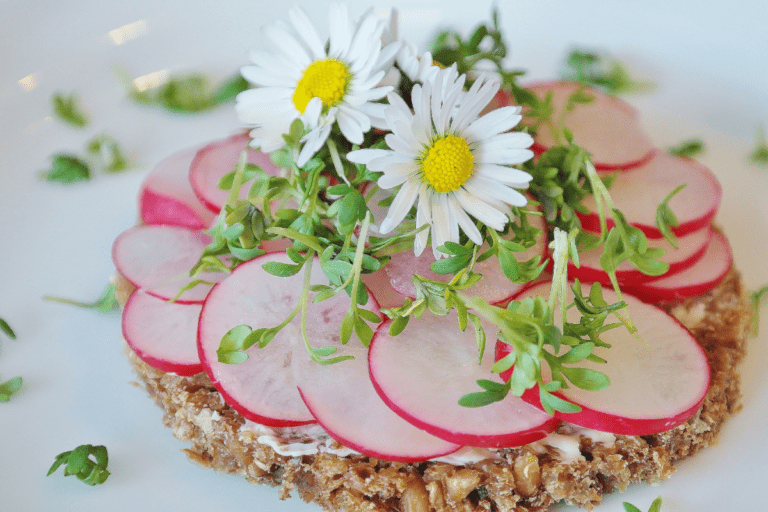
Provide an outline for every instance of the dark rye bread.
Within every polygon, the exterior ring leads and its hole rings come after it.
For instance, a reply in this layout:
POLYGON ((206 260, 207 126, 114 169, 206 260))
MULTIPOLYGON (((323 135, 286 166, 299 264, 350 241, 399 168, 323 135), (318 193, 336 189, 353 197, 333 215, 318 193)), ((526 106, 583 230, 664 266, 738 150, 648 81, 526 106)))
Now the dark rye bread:
MULTIPOLYGON (((185 451, 192 460, 222 472, 242 475, 252 483, 280 486, 281 499, 297 493, 303 500, 317 503, 326 510, 427 512, 432 511, 545 511, 553 503, 562 500, 590 509, 600 502, 603 494, 625 489, 632 482, 656 483, 669 477, 675 469, 673 463, 715 443, 724 421, 740 409, 739 377, 735 367, 743 356, 751 315, 739 273, 732 269, 723 282, 707 294, 666 308, 689 327, 708 354, 712 372, 711 387, 699 412, 686 423, 668 432, 650 436, 617 436, 612 446, 596 442, 586 435, 579 435, 581 457, 571 462, 562 462, 557 449, 541 445, 497 450, 498 457, 459 467, 445 462, 394 463, 358 455, 342 457, 325 453, 293 457, 279 455, 269 446, 257 442, 258 433, 241 428, 246 421, 225 403, 204 374, 191 377, 181 377, 152 369, 130 352, 129 358, 145 388, 164 412, 164 424, 172 428, 175 437, 191 445, 185 451)), ((569 433, 567 425, 558 432, 569 433)))

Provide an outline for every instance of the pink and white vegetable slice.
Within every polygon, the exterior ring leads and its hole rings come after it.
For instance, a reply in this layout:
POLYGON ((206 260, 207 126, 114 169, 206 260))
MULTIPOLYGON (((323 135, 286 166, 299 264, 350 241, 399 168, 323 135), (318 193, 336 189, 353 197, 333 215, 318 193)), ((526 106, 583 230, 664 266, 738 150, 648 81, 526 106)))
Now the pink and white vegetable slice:
POLYGON ((625 288, 626 291, 648 302, 655 302, 678 301, 704 294, 708 292, 722 280, 731 268, 733 261, 732 251, 726 238, 719 232, 715 231, 706 251, 702 258, 694 265, 687 269, 667 277, 625 288))
MULTIPOLYGON (((623 299, 629 304, 624 313, 629 315, 638 330, 637 337, 621 327, 604 332, 600 338, 613 346, 609 349, 596 347, 594 353, 608 361, 604 364, 584 362, 584 366, 605 373, 610 379, 611 385, 602 391, 585 391, 574 386, 554 393, 581 406, 583 411, 576 413, 556 413, 555 416, 573 424, 621 435, 647 435, 669 430, 687 421, 700 408, 709 387, 710 371, 706 354, 691 333, 674 318, 656 306, 647 304, 624 292, 623 299)), ((549 282, 526 290, 517 299, 531 295, 548 295, 549 282)), ((534 387, 523 394, 523 399, 540 408, 538 388, 534 387)), ((612 290, 604 290, 604 297, 609 303, 617 300, 612 290)), ((572 307, 567 314, 571 321, 577 321, 578 312, 572 307)), ((543 377, 546 382, 548 376, 548 367, 543 377)))
POLYGON ((367 350, 353 339, 346 348, 341 349, 345 355, 352 355, 356 359, 343 361, 330 366, 322 366, 305 360, 295 367, 296 374, 300 375, 299 390, 304 401, 320 425, 338 442, 365 455, 397 462, 417 462, 449 454, 459 449, 460 445, 443 440, 417 428, 393 412, 381 399, 371 383, 368 369, 367 350))
MULTIPOLYGON (((453 274, 443 275, 434 273, 430 268, 435 259, 431 251, 426 250, 417 258, 411 249, 393 255, 391 260, 383 269, 390 276, 392 288, 405 297, 415 298, 416 294, 415 287, 411 279, 415 273, 432 280, 447 282, 453 278, 453 274)), ((482 274, 483 278, 476 284, 466 290, 467 293, 481 297, 488 302, 494 304, 503 302, 521 290, 524 285, 514 283, 505 276, 502 270, 497 257, 492 257, 475 265, 475 272, 482 274)), ((531 223, 542 232, 535 244, 524 252, 515 254, 519 261, 526 261, 537 255, 541 255, 543 260, 546 255, 547 245, 547 231, 543 217, 536 216, 531 218, 531 223)), ((484 244, 479 253, 488 249, 488 245, 484 244)))
MULTIPOLYGON (((564 125, 573 132, 574 142, 588 151, 597 170, 604 171, 629 170, 636 168, 651 159, 656 152, 651 141, 640 126, 637 111, 632 107, 620 99, 603 93, 591 87, 585 87, 584 92, 594 98, 592 102, 585 104, 578 104, 564 119, 564 125)), ((583 85, 571 82, 549 82, 525 86, 541 100, 551 92, 554 106, 553 120, 560 119, 569 97, 583 85)), ((555 138, 546 124, 540 126, 532 149, 539 154, 555 144, 555 138)))
MULTIPOLYGON (((428 314, 418 319, 412 318, 404 332, 395 337, 389 335, 388 324, 381 325, 377 332, 369 350, 369 364, 371 379, 379 395, 390 408, 413 425, 447 441, 470 446, 493 448, 519 446, 542 439, 559 425, 561 421, 511 395, 502 401, 476 408, 462 407, 458 402, 463 395, 481 390, 476 383, 479 379, 497 380, 497 376, 490 372, 494 357, 487 353, 482 364, 478 364, 478 353, 474 331, 471 326, 463 332, 458 330, 456 316, 440 317, 428 314)), ((484 325, 488 334, 497 332, 493 325, 484 325)))
MULTIPOLYGON (((169 300, 175 297, 183 286, 191 282, 189 272, 198 261, 203 250, 211 239, 201 231, 175 226, 157 225, 159 226, 137 226, 130 228, 119 235, 113 243, 112 252, 113 261, 119 273, 135 286, 142 289, 149 294, 164 300, 169 300)), ((184 292, 176 302, 182 303, 202 303, 210 289, 211 285, 198 285, 184 292)), ((201 278, 210 282, 218 282, 227 275, 223 273, 204 273, 201 278)))
POLYGON ((144 224, 151 225, 173 225, 187 227, 193 229, 203 229, 209 227, 216 215, 202 204, 195 194, 189 182, 189 168, 198 148, 173 154, 160 162, 146 177, 141 187, 139 201, 140 217, 144 224))
MULTIPOLYGON (((229 191, 220 189, 218 184, 222 177, 228 173, 233 171, 240 158, 242 151, 248 150, 248 163, 260 166, 267 174, 277 176, 281 171, 269 160, 269 155, 249 148, 248 144, 250 139, 247 133, 242 133, 207 145, 198 151, 189 167, 189 179, 194 192, 202 203, 213 212, 218 213, 226 201, 229 191)), ((248 190, 248 186, 241 189, 241 198, 246 198, 248 190)))
MULTIPOLYGON (((274 327, 286 319, 299 302, 302 291, 303 272, 290 277, 275 277, 261 268, 266 262, 292 263, 284 253, 274 253, 262 256, 238 266, 227 278, 213 288, 203 306, 198 334, 198 347, 201 360, 210 379, 224 397, 226 401, 248 419, 270 426, 287 426, 314 423, 314 419, 300 397, 292 368, 292 360, 306 354, 300 331, 300 313, 262 349, 254 346, 247 350, 249 358, 245 363, 233 365, 218 362, 217 351, 223 336, 234 327, 245 324, 253 328, 274 327)), ((349 297, 343 293, 324 301, 309 304, 307 323, 310 338, 315 347, 331 345, 338 339, 340 324, 349 307, 349 297)), ((312 265, 312 284, 328 283, 316 258, 312 265)))
MULTIPOLYGON (((678 248, 674 250, 665 239, 648 239, 648 246, 664 248, 666 252, 660 259, 670 264, 669 270, 664 276, 671 276, 688 269, 698 263, 704 255, 706 251, 714 232, 710 226, 705 226, 704 228, 678 238, 678 248)), ((599 282, 605 284, 611 284, 607 273, 603 271, 599 261, 604 248, 600 248, 579 252, 580 267, 576 267, 571 261, 568 267, 569 277, 573 279, 579 279, 584 282, 599 282)), ((627 262, 623 262, 616 271, 617 277, 620 284, 632 286, 657 279, 663 276, 647 276, 627 262)))
MULTIPOLYGON (((710 170, 694 160, 675 156, 660 151, 653 159, 630 173, 621 173, 613 182, 609 190, 615 207, 622 211, 629 223, 639 228, 650 238, 663 238, 655 223, 656 209, 666 196, 682 184, 687 185, 668 202, 680 225, 671 229, 679 237, 703 228, 710 224, 719 209, 722 192, 719 182, 710 170)), ((589 196, 581 203, 593 213, 579 215, 583 228, 588 231, 599 232, 599 218, 593 196, 589 196)), ((614 224, 609 219, 609 225, 614 224)))
POLYGON ((123 335, 130 347, 144 362, 157 369, 183 376, 190 376, 203 372, 203 366, 200 362, 196 344, 198 319, 202 306, 198 304, 188 304, 170 303, 147 294, 140 290, 135 290, 127 301, 123 311, 122 320, 123 335))

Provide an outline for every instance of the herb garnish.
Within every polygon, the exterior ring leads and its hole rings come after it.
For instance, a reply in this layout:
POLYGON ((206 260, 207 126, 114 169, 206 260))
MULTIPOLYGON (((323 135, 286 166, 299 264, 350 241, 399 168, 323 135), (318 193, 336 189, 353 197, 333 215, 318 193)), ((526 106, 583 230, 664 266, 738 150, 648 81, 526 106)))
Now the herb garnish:
POLYGON ((239 74, 215 86, 211 83, 209 78, 205 75, 197 73, 185 75, 173 76, 165 83, 155 88, 145 90, 141 90, 135 86, 128 72, 120 67, 116 67, 115 71, 122 82, 130 98, 141 104, 161 107, 173 112, 182 113, 196 113, 212 109, 224 103, 232 101, 238 94, 251 86, 239 74))
POLYGON ((61 453, 57 456, 46 476, 53 474, 61 465, 65 464, 64 476, 73 476, 87 484, 93 486, 104 483, 111 473, 107 470, 108 460, 108 455, 106 447, 102 445, 94 446, 88 444, 79 446, 73 450, 61 453))
POLYGON ((100 297, 94 302, 83 302, 61 297, 47 295, 43 297, 44 300, 61 303, 94 310, 100 313, 109 313, 118 311, 120 306, 116 296, 116 284, 110 284, 104 291, 100 297))
POLYGON ((13 394, 14 394, 21 388, 23 381, 21 377, 16 377, 0 384, 0 402, 8 402, 13 394))
POLYGON ((42 172, 41 177, 48 181, 69 184, 90 180, 93 174, 93 170, 109 173, 119 172, 128 168, 129 164, 118 142, 108 134, 99 134, 86 143, 86 155, 80 156, 71 154, 59 153, 53 155, 51 168, 42 172))
POLYGON ((759 332, 759 318, 761 302, 764 297, 768 296, 768 285, 762 287, 758 290, 750 294, 750 300, 752 307, 752 311, 753 315, 752 320, 752 335, 757 336, 759 332))
POLYGON ((656 84, 636 80, 631 77, 625 65, 617 60, 595 52, 578 49, 574 49, 568 55, 563 65, 561 76, 564 80, 573 81, 596 87, 612 95, 630 92, 634 93, 641 92, 648 92, 654 88, 656 84))
POLYGON ((57 93, 52 97, 53 111, 56 117, 65 122, 75 127, 82 128, 88 124, 88 119, 78 104, 78 100, 74 93, 67 95, 61 93, 57 93))
POLYGON ((705 149, 705 144, 701 139, 693 138, 682 142, 679 144, 668 149, 668 152, 672 155, 691 158, 701 155, 705 149))
POLYGON ((11 339, 16 339, 16 337, 15 333, 10 326, 4 319, 0 318, 0 332, 2 332, 11 339))
POLYGON ((765 129, 761 126, 757 131, 755 148, 753 150, 750 154, 750 158, 751 162, 761 165, 768 165, 768 140, 766 137, 765 129))
POLYGON ((89 165, 77 156, 66 154, 55 154, 52 158, 52 164, 50 169, 42 172, 41 176, 48 181, 69 184, 81 181, 88 181, 91 177, 91 173, 89 165))
MULTIPOLYGON (((659 495, 652 503, 648 511, 649 512, 660 512, 662 503, 662 499, 659 495)), ((623 506, 626 512, 643 512, 635 506, 627 502, 623 502, 623 506)))

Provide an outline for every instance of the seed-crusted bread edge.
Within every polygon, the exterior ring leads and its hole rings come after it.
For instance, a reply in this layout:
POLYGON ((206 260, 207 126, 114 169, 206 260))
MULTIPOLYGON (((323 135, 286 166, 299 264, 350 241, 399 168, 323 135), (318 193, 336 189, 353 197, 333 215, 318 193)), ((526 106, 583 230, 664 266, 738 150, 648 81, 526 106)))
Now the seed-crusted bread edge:
POLYGON ((221 472, 241 475, 253 483, 279 486, 281 499, 297 494, 306 501, 315 502, 327 510, 409 512, 546 511, 551 504, 563 500, 590 510, 601 501, 603 495, 616 489, 623 490, 632 482, 656 483, 669 477, 675 469, 674 463, 714 443, 724 422, 740 408, 740 379, 735 367, 744 356, 751 318, 751 312, 739 273, 732 269, 724 280, 708 294, 664 307, 687 325, 708 354, 712 375, 710 388, 701 409, 686 423, 670 431, 650 436, 617 436, 614 444, 607 446, 581 434, 579 441, 581 457, 571 462, 563 462, 554 448, 542 451, 529 446, 496 451, 499 457, 461 466, 441 462, 395 463, 357 455, 342 457, 326 453, 293 457, 279 455, 270 446, 257 442, 257 434, 241 427, 246 421, 224 402, 204 373, 189 378, 166 374, 145 364, 126 347, 129 358, 144 387, 164 412, 163 422, 179 440, 191 444, 184 452, 194 461, 221 472))

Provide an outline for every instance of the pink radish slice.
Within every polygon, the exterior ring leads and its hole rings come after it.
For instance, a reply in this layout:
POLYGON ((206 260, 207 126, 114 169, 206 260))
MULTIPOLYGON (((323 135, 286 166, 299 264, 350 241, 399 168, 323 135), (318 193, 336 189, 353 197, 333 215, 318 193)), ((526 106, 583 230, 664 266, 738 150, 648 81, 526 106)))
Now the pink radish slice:
MULTIPOLYGON (((413 425, 447 441, 469 446, 496 448, 518 446, 542 439, 559 425, 560 421, 511 395, 505 400, 477 408, 462 407, 458 402, 462 396, 481 390, 477 384, 479 379, 498 380, 490 370, 493 363, 492 355, 486 354, 482 364, 478 364, 478 353, 474 331, 471 326, 463 332, 458 329, 456 316, 440 317, 428 314, 419 319, 413 318, 400 336, 389 336, 388 324, 382 325, 377 331, 369 351, 369 365, 372 382, 380 396, 391 409, 413 425)), ((487 333, 494 333, 497 329, 488 323, 485 327, 487 333)))
MULTIPOLYGON (((621 327, 602 333, 601 339, 613 346, 609 349, 596 347, 594 353, 608 361, 604 364, 583 362, 579 365, 603 372, 610 378, 611 385, 602 391, 587 391, 571 386, 554 394, 583 407, 580 413, 555 413, 556 417, 573 424, 621 435, 648 435, 669 430, 688 420, 700 408, 709 387, 710 373, 706 353, 687 329, 660 308, 647 304, 624 292, 623 297, 628 305, 624 315, 629 315, 638 330, 637 337, 621 327)), ((540 408, 538 387, 534 387, 524 393, 522 399, 540 408)), ((549 282, 526 290, 521 296, 545 295, 549 293, 549 282)), ((615 293, 604 288, 604 297, 609 303, 617 300, 615 293)), ((578 321, 578 310, 570 308, 567 315, 570 321, 578 321)), ((549 377, 549 371, 545 364, 541 374, 545 382, 549 377)))
MULTIPOLYGON (((198 347, 201 360, 210 379, 228 403, 248 419, 271 426, 286 426, 306 424, 315 422, 298 393, 292 370, 292 360, 306 353, 301 336, 300 313, 263 349, 253 346, 247 352, 250 358, 244 363, 233 365, 218 362, 217 351, 222 337, 232 328, 244 324, 253 328, 274 327, 287 318, 299 301, 302 290, 303 272, 290 277, 276 277, 266 272, 262 267, 267 262, 292 263, 284 253, 272 253, 257 258, 241 265, 211 291, 203 306, 198 334, 198 347)), ((340 323, 349 308, 349 297, 342 293, 330 299, 309 305, 307 323, 310 339, 315 347, 330 345, 338 339, 340 323)), ((316 258, 312 267, 312 284, 328 284, 316 258)))
MULTIPOLYGON (((142 289, 149 294, 164 300, 169 300, 176 296, 181 288, 192 281, 188 273, 197 262, 203 250, 210 241, 209 237, 200 231, 181 227, 160 225, 156 226, 138 226, 128 229, 117 237, 112 247, 112 258, 119 273, 135 286, 142 289)), ((202 303, 210 289, 211 285, 199 285, 184 292, 176 302, 183 303, 202 303)), ((227 275, 223 273, 204 273, 201 278, 210 282, 218 282, 227 275)))
MULTIPOLYGON (((617 277, 620 284, 631 286, 668 276, 684 271, 695 265, 703 256, 712 237, 713 231, 709 225, 702 229, 678 238, 678 249, 672 248, 665 239, 648 239, 648 246, 664 248, 666 252, 660 259, 670 264, 668 272, 662 276, 647 276, 627 262, 623 262, 616 271, 617 277)), ((571 279, 577 278, 584 282, 599 282, 605 284, 611 284, 608 274, 603 271, 600 264, 600 259, 603 249, 601 248, 585 251, 579 253, 580 267, 576 267, 573 263, 569 263, 568 272, 571 279)))
POLYGON ((197 151, 197 148, 176 153, 163 160, 148 174, 141 187, 139 203, 141 218, 144 224, 151 225, 166 224, 187 227, 193 229, 200 229, 207 228, 216 216, 202 204, 195 194, 189 182, 189 171, 190 165, 197 151))
POLYGON ((376 272, 369 274, 363 274, 362 279, 364 283, 368 288, 379 306, 383 308, 389 308, 402 306, 404 302, 404 298, 392 288, 390 279, 384 269, 381 269, 376 272))
MULTIPOLYGON (((669 205, 679 221, 680 225, 671 229, 678 237, 703 228, 711 223, 719 207, 722 191, 719 182, 709 169, 693 160, 659 152, 652 160, 630 173, 622 173, 615 180, 609 190, 615 206, 625 215, 629 223, 640 228, 649 238, 663 238, 655 223, 656 209, 668 194, 682 184, 687 185, 669 201, 669 205)), ((599 221, 593 196, 589 196, 581 203, 593 213, 579 215, 583 228, 588 231, 599 232, 599 221)))
POLYGON ((304 401, 320 425, 338 442, 367 456, 398 462, 417 462, 449 454, 459 449, 459 445, 443 440, 415 427, 393 412, 381 399, 374 388, 369 376, 366 348, 352 341, 342 349, 344 354, 354 356, 354 360, 347 360, 328 366, 324 366, 305 360, 293 368, 300 377, 298 388, 304 401))
MULTIPOLYGON (((453 278, 453 274, 443 275, 437 274, 431 271, 430 266, 435 260, 431 250, 426 250, 417 258, 411 249, 393 255, 391 261, 384 267, 384 271, 389 275, 393 289, 405 297, 415 298, 416 294, 415 287, 411 279, 415 273, 432 280, 447 282, 453 278)), ((514 283, 505 276, 502 270, 497 257, 492 257, 475 265, 475 272, 483 275, 482 279, 475 285, 467 289, 467 293, 481 297, 490 303, 497 304, 504 301, 521 290, 523 285, 514 283)), ((516 253, 517 261, 526 261, 537 255, 541 255, 543 260, 546 254, 547 234, 545 222, 542 217, 533 217, 532 224, 537 228, 543 230, 535 244, 522 253, 516 253)), ((480 252, 487 250, 488 245, 484 244, 480 252)))
MULTIPOLYGON (((588 151, 597 170, 604 171, 629 170, 637 167, 648 161, 656 152, 651 141, 640 125, 636 110, 620 99, 603 93, 591 87, 586 87, 584 92, 595 99, 589 104, 577 104, 570 114, 565 115, 564 124, 573 133, 574 141, 588 151)), ((571 82, 546 82, 525 87, 541 99, 551 92, 554 106, 553 119, 559 119, 569 97, 583 85, 571 82)), ((547 125, 540 125, 533 149, 537 154, 555 145, 555 139, 547 125)))
POLYGON ((647 302, 655 302, 678 301, 704 294, 716 286, 725 276, 732 266, 733 258, 730 246, 726 238, 720 233, 715 231, 706 251, 702 258, 693 266, 676 274, 646 283, 641 283, 632 287, 627 287, 626 291, 647 302))
POLYGON ((202 306, 197 304, 186 304, 170 303, 147 294, 140 290, 135 290, 126 303, 122 318, 122 327, 123 335, 132 350, 146 363, 159 370, 183 376, 191 376, 202 372, 203 368, 198 355, 196 343, 198 319, 202 306))
MULTIPOLYGON (((202 203, 213 212, 218 213, 226 201, 229 191, 220 189, 218 185, 221 178, 226 174, 233 171, 240 158, 242 151, 248 150, 248 163, 260 166, 267 174, 277 176, 280 172, 279 168, 272 164, 267 154, 248 148, 249 138, 248 133, 242 133, 210 144, 199 150, 195 156, 189 169, 189 179, 194 192, 202 203)), ((246 198, 249 187, 245 186, 241 191, 241 198, 246 198)))

